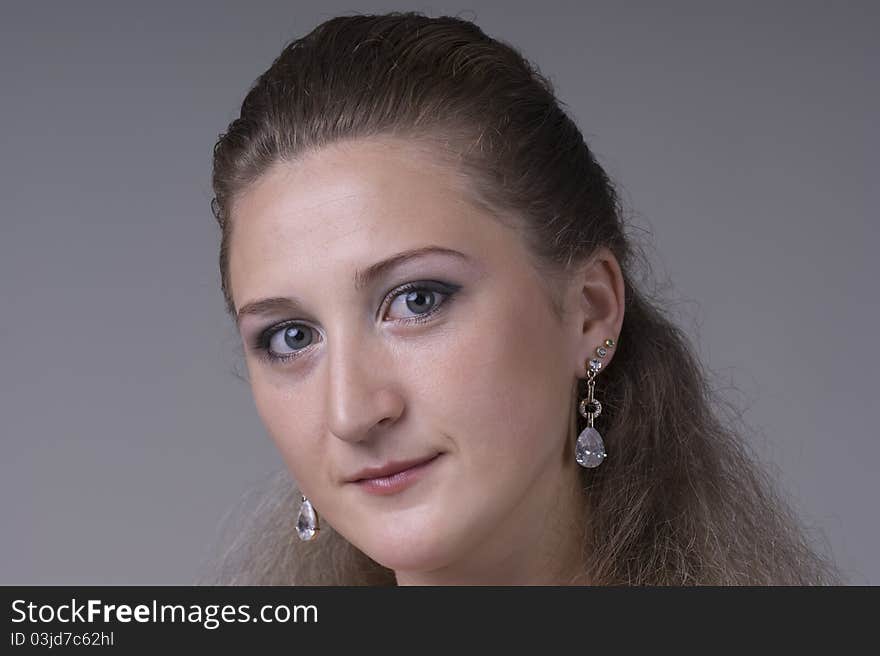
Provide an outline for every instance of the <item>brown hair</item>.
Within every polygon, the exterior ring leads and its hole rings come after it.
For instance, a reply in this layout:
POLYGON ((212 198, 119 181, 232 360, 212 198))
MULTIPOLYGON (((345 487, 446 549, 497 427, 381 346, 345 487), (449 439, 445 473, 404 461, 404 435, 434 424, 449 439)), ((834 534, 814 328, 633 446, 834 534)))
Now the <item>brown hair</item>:
MULTIPOLYGON (((816 584, 837 582, 839 574, 830 559, 815 551, 786 502, 779 496, 771 479, 753 462, 740 435, 739 415, 713 390, 686 337, 663 310, 656 289, 652 297, 635 277, 638 263, 647 272, 647 260, 627 231, 617 191, 554 94, 551 83, 515 49, 464 19, 395 12, 382 15, 355 15, 332 18, 287 46, 247 93, 238 116, 214 147, 212 210, 223 231, 220 252, 221 286, 229 313, 235 316, 229 281, 229 244, 234 232, 231 209, 237 196, 277 161, 295 161, 307 152, 341 141, 377 137, 429 144, 435 154, 467 175, 475 198, 499 218, 514 217, 538 268, 550 279, 564 276, 601 246, 607 246, 619 260, 625 281, 625 315, 614 360, 598 379, 597 393, 605 409, 596 421, 611 456, 597 469, 583 470, 583 488, 589 504, 589 531, 584 546, 588 564, 587 579, 595 584, 816 584)), ((394 584, 394 573, 380 566, 329 529, 312 543, 298 544, 292 528, 299 499, 293 482, 282 473, 249 514, 254 519, 223 559, 218 582, 253 584, 394 584)), ((586 421, 574 412, 572 442, 586 421)), ((574 391, 583 399, 586 380, 574 391)))

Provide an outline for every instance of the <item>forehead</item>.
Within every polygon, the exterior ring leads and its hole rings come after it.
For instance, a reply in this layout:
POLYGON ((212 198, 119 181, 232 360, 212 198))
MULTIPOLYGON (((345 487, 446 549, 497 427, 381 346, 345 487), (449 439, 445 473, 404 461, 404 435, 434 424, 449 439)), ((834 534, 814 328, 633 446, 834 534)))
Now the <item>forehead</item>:
POLYGON ((460 174, 423 149, 387 141, 362 141, 331 146, 309 154, 295 163, 279 162, 240 195, 232 209, 233 231, 230 246, 230 278, 234 298, 238 306, 257 296, 285 294, 298 278, 324 274, 344 274, 393 253, 430 244, 446 245, 475 255, 491 244, 497 245, 503 227, 473 201, 460 174))

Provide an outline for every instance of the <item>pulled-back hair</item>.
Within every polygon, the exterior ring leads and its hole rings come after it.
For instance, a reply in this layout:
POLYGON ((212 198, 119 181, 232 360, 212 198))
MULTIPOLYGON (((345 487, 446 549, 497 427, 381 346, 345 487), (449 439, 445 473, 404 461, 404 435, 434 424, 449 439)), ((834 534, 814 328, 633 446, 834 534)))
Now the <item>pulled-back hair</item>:
MULTIPOLYGON (((296 161, 308 153, 336 143, 374 138, 397 139, 429 147, 438 159, 466 174, 474 199, 500 220, 514 222, 551 290, 600 247, 608 247, 619 260, 625 283, 625 314, 614 359, 596 382, 604 412, 595 420, 611 456, 599 468, 580 471, 590 519, 584 547, 587 580, 595 584, 813 584, 838 582, 839 574, 830 559, 814 549, 804 529, 767 474, 749 455, 739 414, 712 387, 689 342, 650 287, 649 263, 626 225, 618 192, 556 97, 551 83, 512 46, 487 36, 477 25, 459 18, 394 12, 382 15, 355 15, 332 18, 288 45, 249 90, 237 117, 214 147, 212 211, 222 230, 220 257, 221 285, 228 312, 235 317, 229 278, 229 246, 235 232, 231 207, 242 192, 276 163, 296 161)), ((238 584, 394 584, 394 573, 376 563, 330 529, 312 543, 299 543, 293 531, 299 491, 286 474, 279 474, 270 489, 249 512, 252 520, 224 558, 216 582, 238 584)), ((585 419, 574 412, 571 440, 585 427, 585 419)), ((586 379, 574 389, 579 398, 586 396, 586 379)))

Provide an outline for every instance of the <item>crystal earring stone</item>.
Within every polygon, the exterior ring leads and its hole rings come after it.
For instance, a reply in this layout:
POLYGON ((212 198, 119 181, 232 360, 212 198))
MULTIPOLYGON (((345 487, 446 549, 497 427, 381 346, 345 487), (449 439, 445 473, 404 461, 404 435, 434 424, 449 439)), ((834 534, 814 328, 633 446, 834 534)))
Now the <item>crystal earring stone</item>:
POLYGON ((580 434, 577 440, 576 447, 576 460, 579 465, 588 468, 594 468, 599 466, 606 456, 604 443, 599 432, 594 427, 586 427, 580 434))
POLYGON ((303 496, 302 503, 296 523, 296 530, 299 538, 304 541, 308 541, 314 538, 319 529, 318 526, 317 516, 313 507, 309 500, 303 496))

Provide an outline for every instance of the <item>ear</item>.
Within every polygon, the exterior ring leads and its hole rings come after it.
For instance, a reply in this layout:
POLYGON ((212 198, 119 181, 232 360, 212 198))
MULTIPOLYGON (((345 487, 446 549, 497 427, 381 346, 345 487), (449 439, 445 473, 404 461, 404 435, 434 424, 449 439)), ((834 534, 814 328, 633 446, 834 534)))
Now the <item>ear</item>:
POLYGON ((575 367, 576 377, 584 379, 587 375, 587 362, 593 358, 598 358, 597 347, 605 347, 606 355, 601 360, 603 369, 609 365, 615 353, 624 317, 625 299, 625 287, 623 275, 617 259, 610 249, 603 246, 596 250, 583 266, 578 268, 571 287, 572 298, 574 341, 576 353, 575 367), (608 347, 604 344, 610 337, 614 342, 614 347, 608 347))

